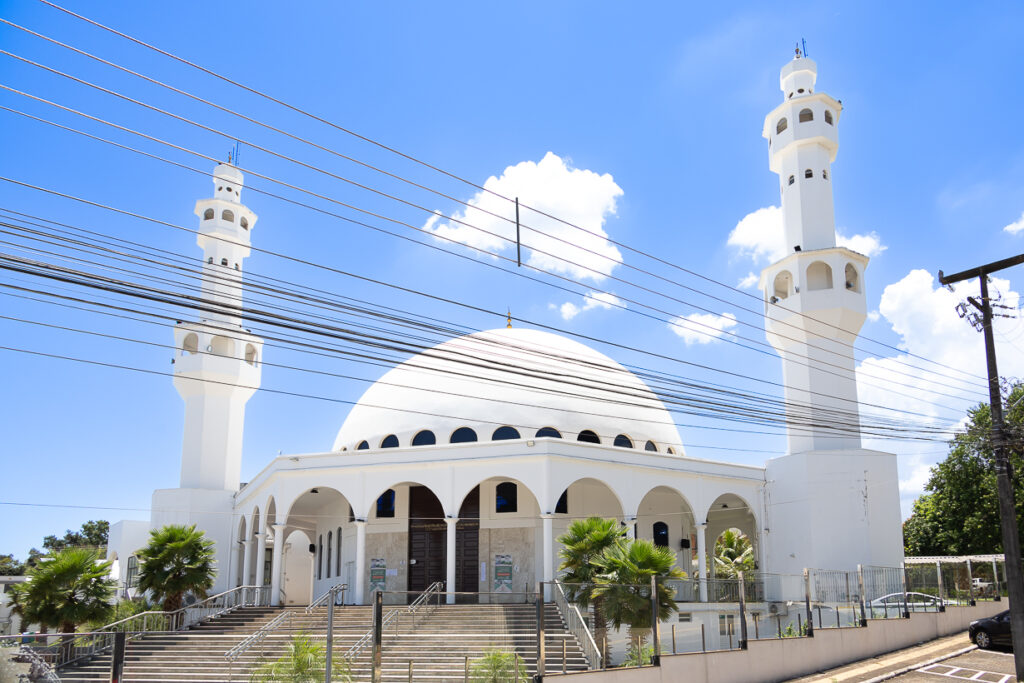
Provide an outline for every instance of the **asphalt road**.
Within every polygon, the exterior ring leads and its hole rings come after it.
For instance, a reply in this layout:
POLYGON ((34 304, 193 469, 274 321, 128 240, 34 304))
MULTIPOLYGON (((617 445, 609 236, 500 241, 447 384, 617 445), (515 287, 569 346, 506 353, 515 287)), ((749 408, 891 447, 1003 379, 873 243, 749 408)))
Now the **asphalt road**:
POLYGON ((962 680, 983 681, 987 683, 1015 683, 1013 654, 1008 651, 999 651, 973 650, 973 651, 930 665, 922 667, 892 679, 901 683, 938 683, 962 680))

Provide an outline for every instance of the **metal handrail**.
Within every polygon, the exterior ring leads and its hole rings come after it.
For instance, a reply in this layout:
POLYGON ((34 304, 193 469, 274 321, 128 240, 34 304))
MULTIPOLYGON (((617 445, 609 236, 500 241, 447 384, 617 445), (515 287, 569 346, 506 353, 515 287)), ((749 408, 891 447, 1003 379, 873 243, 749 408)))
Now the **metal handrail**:
MULTIPOLYGON (((440 596, 444 591, 445 586, 444 582, 437 581, 433 583, 422 593, 413 600, 407 608, 407 613, 412 616, 412 625, 415 629, 416 621, 416 612, 424 605, 430 606, 430 598, 435 595, 438 597, 438 604, 440 601, 440 596)), ((435 603, 434 607, 435 611, 437 607, 435 603)), ((430 614, 434 611, 430 609, 430 614)))
POLYGON ((232 663, 245 652, 257 643, 262 643, 271 632, 283 627, 286 623, 290 623, 293 613, 290 611, 285 611, 267 623, 258 630, 248 636, 224 653, 225 659, 232 663))
POLYGON ((264 606, 269 604, 269 586, 240 586, 206 598, 194 604, 171 611, 147 611, 113 622, 69 642, 63 641, 34 651, 41 656, 52 660, 56 669, 86 658, 91 657, 112 647, 114 634, 122 631, 128 633, 128 638, 133 639, 151 631, 178 631, 186 629, 201 621, 217 617, 244 606, 264 606))
MULTIPOLYGON (((360 653, 367 645, 371 643, 374 635, 374 629, 372 626, 367 632, 356 641, 343 656, 345 660, 351 664, 358 657, 360 653)), ((382 634, 386 627, 391 621, 395 620, 400 613, 400 610, 394 609, 387 612, 383 617, 381 627, 382 634)))
POLYGON ((600 669, 602 664, 600 651, 584 619, 577 606, 568 602, 560 582, 555 581, 554 601, 565 622, 566 626, 580 644, 587 659, 590 669, 600 669))
MULTIPOLYGON (((444 588, 444 582, 435 582, 430 585, 411 602, 405 610, 397 609, 390 610, 382 617, 381 630, 382 634, 386 632, 386 628, 391 622, 395 622, 396 634, 398 629, 398 620, 403 611, 413 616, 413 624, 415 628, 415 613, 424 605, 429 605, 430 598, 435 595, 440 596, 444 588)), ((344 655, 344 659, 351 663, 357 658, 362 650, 373 640, 374 628, 372 627, 354 643, 344 655)))
POLYGON ((315 600, 308 605, 306 609, 306 614, 311 614, 314 609, 324 605, 331 594, 340 589, 342 597, 342 602, 344 602, 344 594, 348 587, 348 583, 338 583, 333 586, 315 600))

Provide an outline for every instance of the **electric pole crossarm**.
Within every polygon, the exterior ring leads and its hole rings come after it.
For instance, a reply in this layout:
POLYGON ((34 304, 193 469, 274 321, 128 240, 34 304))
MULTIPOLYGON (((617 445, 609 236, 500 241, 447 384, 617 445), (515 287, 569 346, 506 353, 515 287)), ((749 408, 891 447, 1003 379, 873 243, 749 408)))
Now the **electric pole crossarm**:
POLYGON ((967 270, 947 276, 940 270, 937 276, 941 285, 950 285, 965 280, 989 274, 1017 265, 1024 263, 1024 254, 1019 255, 967 270))

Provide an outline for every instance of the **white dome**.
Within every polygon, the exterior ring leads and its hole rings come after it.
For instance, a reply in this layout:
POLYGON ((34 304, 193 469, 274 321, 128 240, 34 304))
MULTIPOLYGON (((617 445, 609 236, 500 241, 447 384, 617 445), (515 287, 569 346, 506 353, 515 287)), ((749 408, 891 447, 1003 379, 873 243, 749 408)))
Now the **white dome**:
POLYGON ((597 433, 602 444, 612 445, 618 435, 626 435, 637 449, 644 449, 647 441, 652 441, 660 453, 684 454, 680 439, 671 414, 641 379, 605 355, 575 341, 554 334, 530 329, 511 328, 485 331, 450 340, 417 355, 391 369, 366 391, 350 412, 336 438, 333 450, 354 450, 365 440, 370 448, 379 448, 384 437, 395 434, 401 447, 411 446, 414 435, 426 429, 434 433, 437 444, 448 444, 454 431, 465 426, 474 430, 480 441, 491 441, 494 430, 505 425, 514 427, 523 438, 534 438, 539 428, 555 428, 564 438, 574 440, 583 429, 597 433))

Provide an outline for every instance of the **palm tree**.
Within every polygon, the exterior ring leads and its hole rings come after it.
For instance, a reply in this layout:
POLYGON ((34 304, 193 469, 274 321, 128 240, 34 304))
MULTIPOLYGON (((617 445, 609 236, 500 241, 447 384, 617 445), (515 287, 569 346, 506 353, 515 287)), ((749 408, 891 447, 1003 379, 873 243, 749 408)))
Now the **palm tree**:
POLYGON ((151 531, 148 545, 137 553, 141 565, 138 578, 140 590, 151 592, 154 601, 162 602, 164 611, 172 612, 181 608, 184 595, 189 592, 198 597, 205 597, 215 581, 214 543, 206 538, 203 532, 196 530, 196 526, 170 525, 151 531))
MULTIPOLYGON (((23 619, 29 623, 39 623, 43 628, 54 627, 66 634, 72 634, 83 623, 105 619, 111 614, 116 581, 109 577, 111 562, 101 562, 98 551, 84 548, 67 548, 39 559, 35 567, 29 570, 27 582, 18 586, 14 593, 15 608, 23 619)), ((64 639, 65 647, 69 649, 75 637, 66 635, 64 639)))
POLYGON ((736 578, 739 571, 749 572, 753 570, 755 561, 752 544, 747 536, 738 530, 728 529, 716 541, 714 551, 714 559, 715 573, 725 578, 736 578))
POLYGON ((483 657, 474 661, 470 674, 470 682, 475 683, 526 683, 529 679, 526 673, 525 663, 518 666, 518 678, 517 674, 517 659, 515 654, 499 650, 493 649, 487 651, 483 657))
POLYGON ((627 545, 618 545, 608 549, 595 561, 598 571, 593 597, 603 600, 605 614, 615 628, 619 628, 624 624, 629 625, 631 638, 638 645, 638 652, 642 652, 647 633, 653 627, 650 594, 651 577, 657 577, 657 599, 659 620, 667 619, 676 610, 675 591, 665 580, 685 577, 684 573, 675 567, 676 557, 670 549, 654 545, 651 541, 641 539, 633 541, 627 545))
POLYGON ((594 634, 598 643, 602 642, 606 633, 607 623, 599 596, 592 595, 597 572, 596 560, 606 551, 623 544, 627 530, 614 519, 604 519, 597 516, 580 520, 574 520, 565 533, 556 540, 563 546, 560 551, 561 563, 559 569, 563 571, 561 580, 565 585, 567 599, 584 609, 593 604, 594 626, 594 634))
MULTIPOLYGON (((292 638, 284 655, 275 660, 263 663, 254 670, 250 677, 251 683, 318 683, 324 679, 326 664, 325 646, 314 642, 310 636, 304 633, 299 633, 292 638)), ((343 658, 333 658, 332 663, 332 680, 348 683, 352 680, 350 670, 343 658)))

